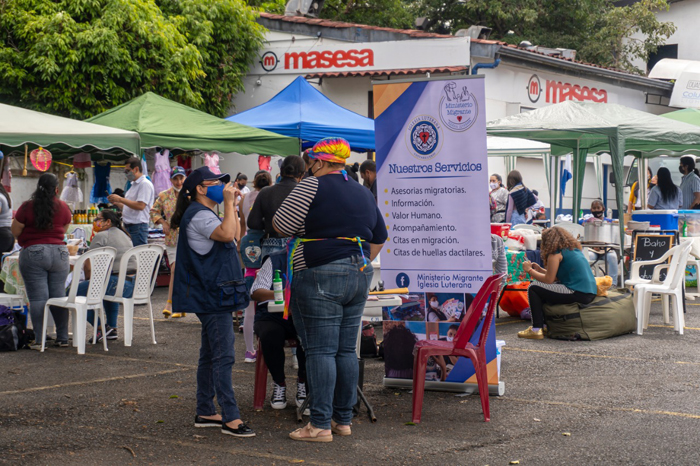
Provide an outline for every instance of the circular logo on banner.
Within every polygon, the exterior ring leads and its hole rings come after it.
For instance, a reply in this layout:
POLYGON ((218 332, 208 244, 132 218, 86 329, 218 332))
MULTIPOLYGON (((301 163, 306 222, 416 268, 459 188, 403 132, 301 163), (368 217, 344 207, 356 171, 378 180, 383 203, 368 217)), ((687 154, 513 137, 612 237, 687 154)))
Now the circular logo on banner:
POLYGON ((441 129, 437 120, 431 116, 423 115, 415 118, 409 123, 406 136, 408 148, 418 160, 430 160, 436 156, 442 143, 441 129))
POLYGON ((529 100, 533 103, 536 103, 539 99, 540 95, 542 92, 541 83, 538 76, 534 73, 528 81, 527 91, 529 100))
POLYGON ((263 69, 268 72, 275 70, 279 61, 278 58, 274 52, 269 51, 263 54, 260 62, 263 69))
POLYGON ((470 93, 466 85, 458 89, 457 83, 453 82, 447 82, 442 90, 444 94, 440 100, 439 111, 441 121, 447 128, 453 131, 460 132, 467 130, 474 124, 478 115, 478 104, 474 95, 470 93))
POLYGON ((397 287, 402 288, 408 288, 410 284, 410 280, 407 274, 405 273, 398 273, 396 277, 396 283, 397 287))

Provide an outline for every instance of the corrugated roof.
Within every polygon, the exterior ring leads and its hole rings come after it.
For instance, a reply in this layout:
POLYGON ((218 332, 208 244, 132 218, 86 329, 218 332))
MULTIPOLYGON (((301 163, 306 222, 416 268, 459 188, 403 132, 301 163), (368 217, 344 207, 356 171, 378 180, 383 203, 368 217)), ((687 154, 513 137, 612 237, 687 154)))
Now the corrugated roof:
MULTIPOLYGON (((397 29, 360 24, 335 21, 325 19, 304 17, 300 16, 286 16, 261 12, 260 15, 263 18, 291 23, 304 24, 316 26, 341 29, 356 28, 367 30, 382 31, 407 35, 412 38, 451 38, 456 37, 451 35, 431 33, 423 31, 410 29, 397 29)), ((628 72, 614 68, 601 66, 596 64, 546 54, 500 41, 493 40, 471 39, 471 42, 483 44, 495 44, 510 48, 525 51, 537 55, 545 56, 569 62, 608 70, 626 74, 633 74, 628 72)))
POLYGON ((372 77, 379 76, 408 75, 432 73, 462 72, 467 70, 467 66, 454 66, 450 67, 417 68, 407 69, 374 70, 366 71, 331 72, 323 72, 308 74, 304 77, 308 79, 327 77, 363 77, 367 76, 372 77))

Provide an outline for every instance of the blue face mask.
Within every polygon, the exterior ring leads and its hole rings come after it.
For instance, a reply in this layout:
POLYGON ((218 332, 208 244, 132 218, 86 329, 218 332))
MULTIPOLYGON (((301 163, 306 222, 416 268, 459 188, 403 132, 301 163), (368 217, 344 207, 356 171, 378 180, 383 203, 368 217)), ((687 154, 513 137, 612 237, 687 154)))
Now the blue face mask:
POLYGON ((224 199, 223 191, 225 187, 224 183, 219 185, 207 187, 206 197, 218 204, 222 203, 224 199))

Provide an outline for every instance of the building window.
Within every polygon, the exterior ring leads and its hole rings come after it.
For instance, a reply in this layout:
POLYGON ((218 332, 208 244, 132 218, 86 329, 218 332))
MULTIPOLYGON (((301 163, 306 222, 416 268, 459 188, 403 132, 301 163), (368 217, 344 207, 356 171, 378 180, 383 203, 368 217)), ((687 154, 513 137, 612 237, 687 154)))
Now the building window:
POLYGON ((676 43, 671 45, 664 45, 660 46, 655 53, 650 54, 649 59, 647 63, 647 73, 651 71, 656 64, 661 60, 666 58, 677 59, 678 57, 678 46, 676 43))

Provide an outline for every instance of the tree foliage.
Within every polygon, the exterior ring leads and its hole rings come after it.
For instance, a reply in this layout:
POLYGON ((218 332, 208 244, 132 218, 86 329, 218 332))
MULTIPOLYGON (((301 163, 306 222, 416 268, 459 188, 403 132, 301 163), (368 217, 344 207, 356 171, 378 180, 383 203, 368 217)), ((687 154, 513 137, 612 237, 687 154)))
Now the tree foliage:
POLYGON ((6 103, 81 119, 97 114, 149 91, 223 117, 229 105, 231 95, 242 88, 242 78, 263 40, 263 30, 255 21, 255 13, 240 0, 164 0, 160 4, 153 0, 0 0, 0 98, 6 103))
POLYGON ((320 17, 336 21, 340 21, 401 29, 413 28, 415 17, 414 13, 415 8, 413 3, 399 0, 326 0, 320 12, 320 17))
POLYGON ((654 12, 668 9, 667 0, 642 0, 629 6, 615 7, 613 0, 418 0, 418 14, 429 18, 431 31, 450 34, 474 24, 493 28, 491 38, 517 44, 524 39, 535 45, 557 48, 569 48, 577 50, 578 59, 637 73, 647 71, 638 69, 632 64, 636 60, 647 61, 649 54, 655 52, 675 30, 675 25, 658 21, 654 12))

